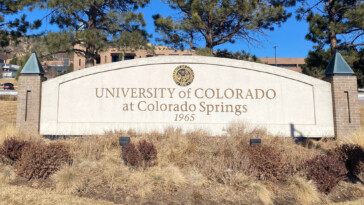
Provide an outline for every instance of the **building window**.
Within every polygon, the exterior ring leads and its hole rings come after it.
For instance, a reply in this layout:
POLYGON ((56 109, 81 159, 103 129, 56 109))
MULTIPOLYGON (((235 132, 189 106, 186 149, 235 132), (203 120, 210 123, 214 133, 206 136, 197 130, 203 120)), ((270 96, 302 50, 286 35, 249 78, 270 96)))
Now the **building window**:
POLYGON ((81 59, 79 59, 79 66, 81 66, 81 59))
MULTIPOLYGON (((296 64, 277 64, 277 67, 296 67, 296 64)), ((268 64, 271 65, 275 66, 275 64, 268 64)))
POLYGON ((120 57, 119 54, 115 54, 111 56, 112 58, 112 62, 116 62, 120 61, 120 57))
POLYGON ((96 60, 96 64, 100 64, 101 60, 100 56, 97 56, 95 60, 96 60))
POLYGON ((107 62, 107 56, 105 56, 105 65, 107 62))
POLYGON ((126 55, 124 58, 124 60, 130 60, 135 58, 135 56, 130 55, 126 55))

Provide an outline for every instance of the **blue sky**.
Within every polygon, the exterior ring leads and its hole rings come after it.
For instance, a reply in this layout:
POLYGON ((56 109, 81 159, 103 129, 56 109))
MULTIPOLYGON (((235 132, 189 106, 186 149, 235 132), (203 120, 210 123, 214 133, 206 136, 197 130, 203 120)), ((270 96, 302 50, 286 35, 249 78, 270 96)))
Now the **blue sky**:
MULTIPOLYGON (((228 43, 215 47, 221 49, 227 49, 234 52, 244 50, 259 57, 274 57, 274 46, 277 46, 277 57, 306 57, 309 51, 313 46, 312 42, 305 40, 305 36, 308 31, 308 23, 304 21, 298 21, 292 16, 287 22, 283 23, 281 27, 276 27, 274 31, 266 31, 266 36, 261 39, 260 44, 262 45, 249 45, 246 43, 237 41, 237 42, 233 44, 228 43)), ((149 40, 154 44, 161 44, 154 40, 159 35, 154 31, 155 29, 152 17, 155 14, 160 14, 165 17, 169 15, 176 17, 177 12, 169 8, 167 4, 162 3, 161 0, 151 0, 151 3, 142 9, 139 10, 144 13, 144 17, 147 25, 145 29, 154 36, 149 40)), ((29 20, 33 20, 43 18, 50 11, 44 10, 38 10, 38 9, 31 12, 25 12, 29 20)), ((40 32, 59 30, 57 27, 48 23, 49 19, 44 19, 42 27, 34 33, 40 32)), ((13 18, 12 16, 8 16, 7 19, 13 18)))

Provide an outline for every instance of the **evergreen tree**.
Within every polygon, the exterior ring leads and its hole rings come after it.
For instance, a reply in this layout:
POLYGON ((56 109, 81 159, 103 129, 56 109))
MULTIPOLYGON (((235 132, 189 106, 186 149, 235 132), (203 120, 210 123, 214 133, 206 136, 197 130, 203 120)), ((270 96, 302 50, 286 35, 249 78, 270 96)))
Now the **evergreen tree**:
POLYGON ((10 62, 10 64, 17 65, 21 67, 17 70, 15 77, 15 78, 17 81, 23 68, 28 60, 30 56, 28 53, 27 55, 25 55, 20 58, 19 58, 15 56, 14 56, 10 62))
POLYGON ((257 44, 260 42, 254 37, 263 33, 265 29, 273 30, 275 25, 279 25, 290 17, 291 13, 287 12, 286 7, 295 5, 295 0, 202 0, 166 0, 170 7, 180 13, 179 19, 175 20, 170 16, 164 18, 159 14, 153 16, 156 29, 162 36, 158 40, 176 48, 184 49, 187 46, 193 49, 198 47, 197 41, 204 39, 206 48, 212 53, 214 47, 228 42, 233 43, 237 40, 253 44, 257 44))
POLYGON ((364 44, 364 2, 361 0, 321 0, 307 1, 297 0, 303 2, 298 11, 298 20, 305 17, 309 25, 309 32, 306 36, 306 39, 315 43, 314 50, 310 51, 306 60, 306 65, 303 66, 303 73, 316 77, 322 78, 324 76, 324 72, 332 56, 339 50, 345 59, 354 71, 356 76, 358 77, 358 86, 362 87, 364 84, 363 73, 364 70, 362 65, 364 57, 364 52, 363 48, 364 44), (325 50, 325 45, 329 45, 329 50, 325 50))
POLYGON ((306 36, 306 39, 316 43, 315 49, 321 49, 326 45, 330 45, 331 55, 335 54, 337 49, 344 49, 364 46, 364 2, 361 0, 316 0, 312 1, 302 1, 304 2, 298 11, 299 12, 298 19, 305 17, 309 25, 309 32, 306 36))
POLYGON ((59 53, 67 53, 74 52, 85 57, 86 61, 86 67, 93 66, 98 54, 111 46, 121 49, 138 49, 147 47, 147 33, 140 28, 145 25, 142 13, 135 13, 135 10, 146 5, 150 0, 81 0, 77 1, 71 0, 42 0, 43 6, 53 10, 50 14, 51 18, 51 23, 59 26, 63 30, 59 32, 48 33, 42 40, 46 46, 48 54, 59 53))
POLYGON ((27 30, 31 28, 36 29, 41 25, 41 21, 37 20, 31 23, 26 20, 26 15, 23 15, 19 18, 15 18, 14 20, 8 21, 5 20, 5 15, 14 15, 26 7, 30 9, 34 7, 36 0, 16 0, 18 1, 10 0, 1 0, 0 3, 0 48, 8 47, 11 41, 18 43, 18 39, 26 34, 27 30))
MULTIPOLYGON (((302 66, 302 72, 306 74, 317 78, 321 78, 325 77, 324 73, 332 57, 331 53, 331 49, 323 50, 325 49, 318 49, 316 50, 309 51, 308 57, 305 60, 306 64, 302 66)), ((358 79, 358 86, 363 88, 364 84, 364 49, 359 49, 349 48, 340 52, 346 61, 353 70, 358 79)))

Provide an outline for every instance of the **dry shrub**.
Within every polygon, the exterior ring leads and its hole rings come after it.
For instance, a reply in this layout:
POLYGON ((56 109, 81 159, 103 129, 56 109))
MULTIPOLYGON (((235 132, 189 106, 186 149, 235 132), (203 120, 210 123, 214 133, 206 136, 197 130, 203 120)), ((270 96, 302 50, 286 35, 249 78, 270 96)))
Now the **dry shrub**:
POLYGON ((273 203, 273 193, 267 189, 264 185, 257 183, 252 183, 250 186, 250 187, 258 198, 259 198, 261 202, 265 205, 272 205, 273 203))
POLYGON ((306 159, 311 159, 322 153, 323 152, 317 149, 313 149, 303 146, 302 143, 297 143, 294 139, 285 137, 279 137, 267 136, 262 139, 263 143, 273 147, 282 155, 282 161, 283 161, 290 165, 291 171, 295 172, 299 171, 302 166, 308 160, 306 159))
POLYGON ((123 148, 122 149, 122 159, 123 159, 125 163, 129 164, 129 165, 137 167, 140 166, 141 158, 140 154, 136 147, 134 143, 129 143, 123 148))
POLYGON ((18 140, 14 138, 9 138, 11 139, 6 139, 3 144, 0 148, 0 155, 2 155, 6 157, 11 160, 11 164, 12 164, 16 161, 21 158, 23 148, 27 145, 29 144, 29 142, 22 140, 18 140))
POLYGON ((331 201, 336 203, 349 202, 344 204, 363 204, 364 190, 364 186, 360 183, 354 183, 343 181, 341 181, 327 196, 330 200, 331 201), (360 203, 354 203, 354 201, 359 199, 360 203))
POLYGON ((75 167, 69 165, 65 165, 51 177, 55 183, 56 187, 56 191, 60 193, 71 194, 75 194, 78 192, 79 184, 80 173, 75 168, 75 167))
POLYGON ((361 146, 363 149, 364 147, 364 128, 362 128, 350 134, 342 139, 343 142, 347 144, 355 144, 361 146))
POLYGON ((293 193, 296 200, 296 203, 305 205, 306 204, 316 204, 320 202, 320 194, 319 194, 315 185, 312 180, 308 181, 302 177, 296 176, 290 180, 290 184, 289 188, 293 193))
POLYGON ((17 138, 20 134, 18 130, 16 129, 14 125, 9 125, 9 124, 3 127, 1 127, 0 132, 1 133, 0 136, 0 144, 3 144, 4 141, 11 138, 17 138))
POLYGON ((5 165, 7 166, 0 166, 0 183, 7 183, 11 182, 16 179, 16 175, 14 171, 12 166, 11 166, 5 165))
POLYGON ((153 143, 149 142, 145 141, 147 140, 141 140, 138 145, 138 149, 140 153, 140 156, 144 165, 142 166, 147 167, 148 167, 156 165, 157 153, 157 151, 153 143))
POLYGON ((68 138, 64 141, 65 143, 70 145, 70 148, 73 155, 73 157, 81 159, 94 160, 99 160, 106 155, 108 155, 110 151, 114 149, 119 147, 118 142, 118 138, 119 132, 109 132, 107 135, 103 136, 88 136, 68 138))
POLYGON ((350 173, 363 179, 364 175, 364 149, 358 145, 348 144, 343 144, 339 149, 339 151, 342 155, 344 161, 345 159, 345 163, 347 168, 350 173))
POLYGON ((309 160, 305 163, 304 168, 306 171, 308 179, 312 180, 316 183, 317 187, 321 192, 328 193, 342 180, 346 178, 348 171, 345 166, 345 164, 338 154, 334 153, 330 153, 323 155, 319 155, 314 158, 309 160))
POLYGON ((17 161, 15 165, 17 174, 24 177, 28 179, 41 178, 45 179, 55 172, 60 169, 63 164, 68 164, 72 163, 72 158, 68 147, 61 143, 57 142, 58 143, 52 143, 48 145, 31 143, 24 148, 21 159, 17 161))
POLYGON ((153 143, 149 142, 146 141, 146 140, 142 140, 138 142, 138 147, 137 147, 132 143, 130 143, 123 148, 122 151, 122 158, 126 164, 128 164, 135 167, 148 167, 155 166, 157 162, 156 163, 157 155, 157 151, 153 143))
POLYGON ((242 136, 246 133, 247 129, 247 125, 245 123, 241 122, 231 122, 226 129, 227 134, 232 137, 237 137, 242 136))
POLYGON ((257 145, 253 146, 249 146, 247 150, 250 161, 250 164, 248 172, 255 174, 258 179, 261 180, 282 181, 285 180, 290 170, 289 166, 282 160, 282 156, 280 152, 274 147, 269 145, 257 145))

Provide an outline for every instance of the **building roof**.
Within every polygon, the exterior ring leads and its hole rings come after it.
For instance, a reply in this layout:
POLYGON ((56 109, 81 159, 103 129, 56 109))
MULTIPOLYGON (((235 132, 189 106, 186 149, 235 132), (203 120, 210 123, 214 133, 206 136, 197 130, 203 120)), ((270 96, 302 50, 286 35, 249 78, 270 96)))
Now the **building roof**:
POLYGON ((45 73, 37 57, 35 52, 33 52, 26 63, 22 71, 21 70, 21 74, 43 74, 45 73))
POLYGON ((4 64, 0 63, 0 68, 3 68, 4 69, 17 71, 21 66, 9 64, 4 64))
MULTIPOLYGON (((276 58, 277 60, 277 64, 296 64, 301 65, 305 64, 305 58, 276 58)), ((275 64, 275 58, 273 57, 259 57, 260 60, 264 63, 271 64, 269 65, 275 64)))
POLYGON ((353 71, 338 51, 332 58, 328 66, 325 71, 325 75, 353 75, 354 73, 353 71))

